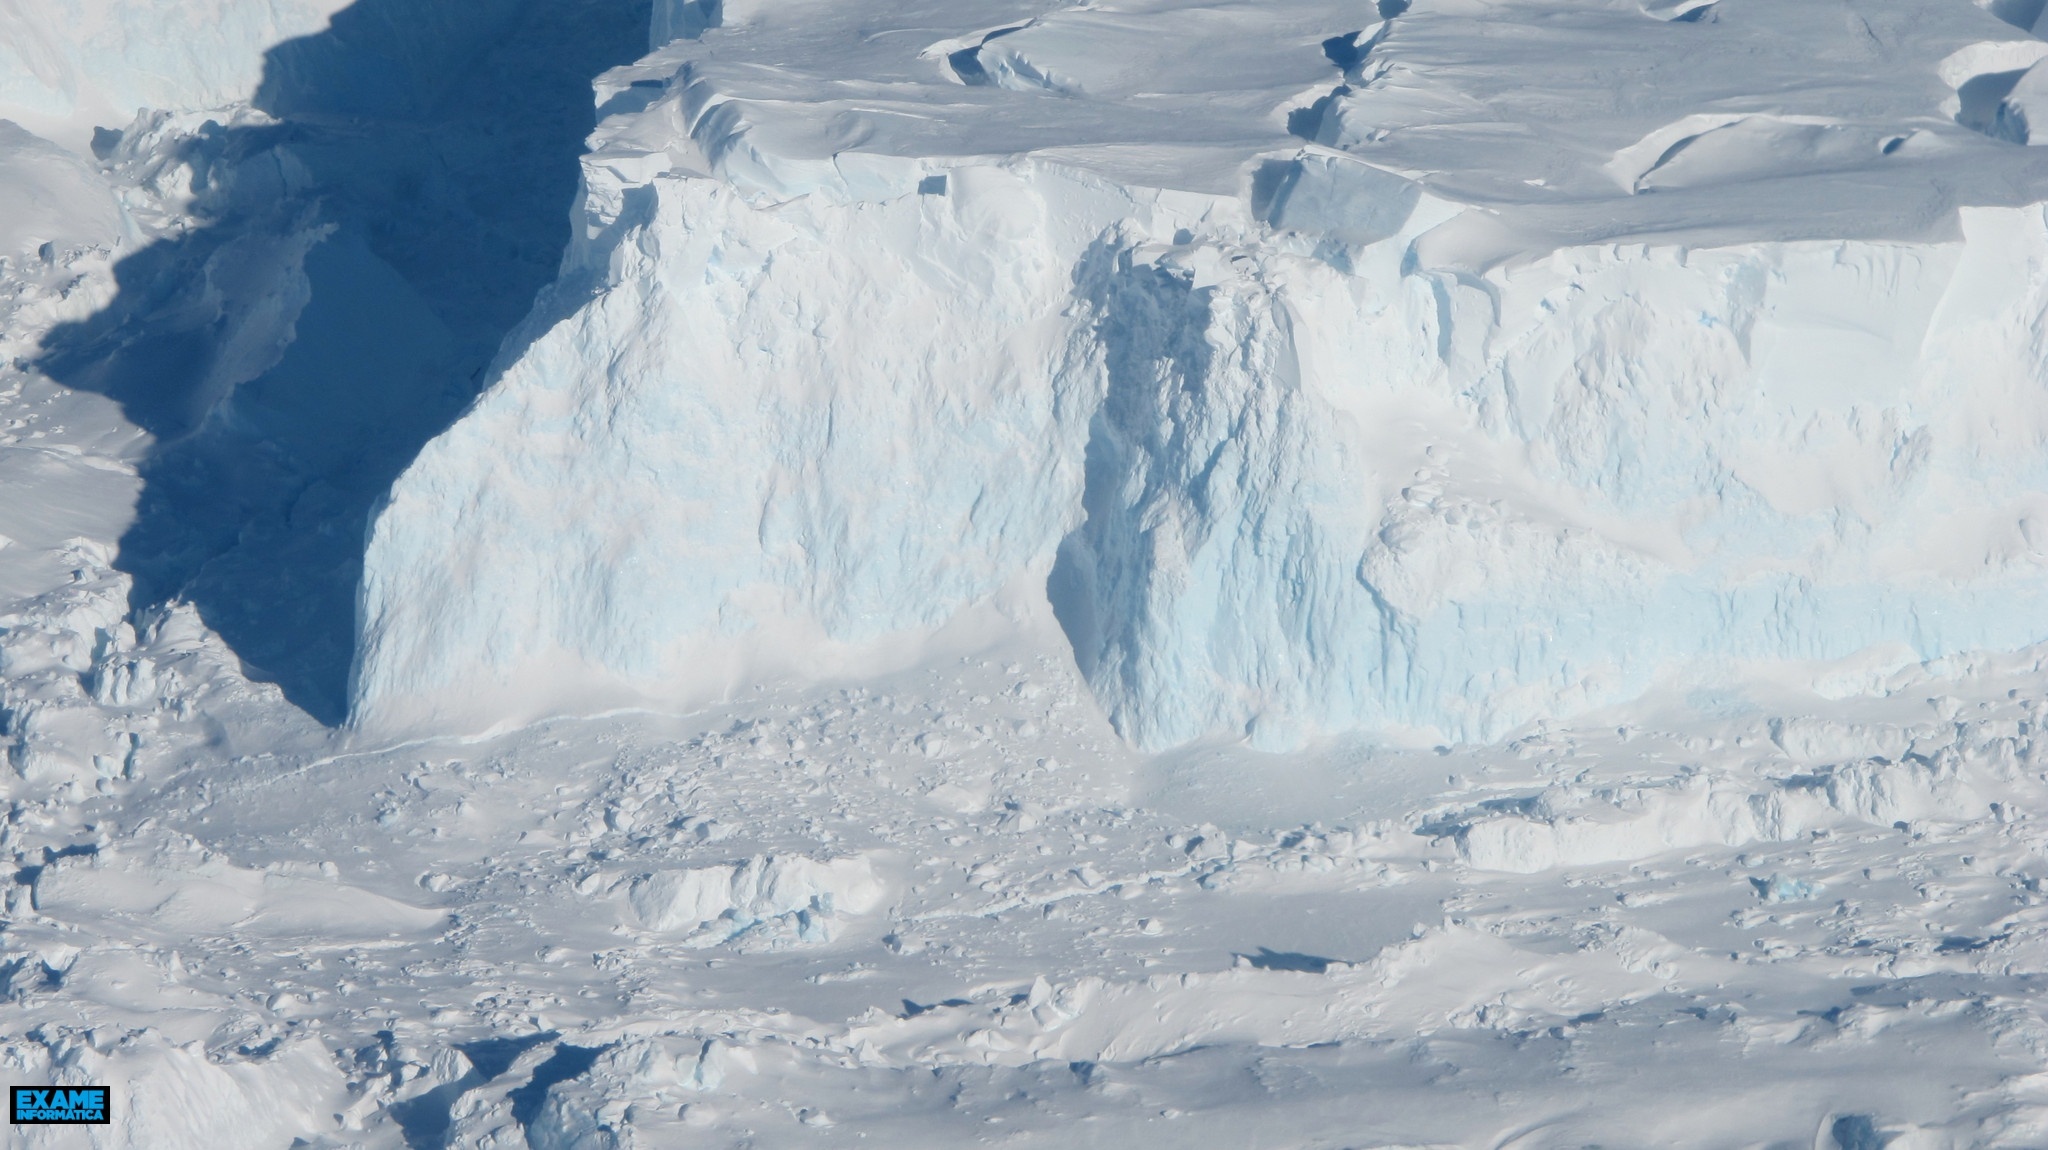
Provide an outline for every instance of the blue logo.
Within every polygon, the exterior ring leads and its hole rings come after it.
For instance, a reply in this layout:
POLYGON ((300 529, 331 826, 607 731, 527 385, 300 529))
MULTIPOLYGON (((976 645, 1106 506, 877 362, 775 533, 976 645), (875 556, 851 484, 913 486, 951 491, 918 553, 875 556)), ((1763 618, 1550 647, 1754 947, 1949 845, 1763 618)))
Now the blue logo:
POLYGON ((102 1086, 51 1088, 12 1086, 10 1090, 10 1120, 12 1124, 108 1124, 110 1120, 110 1088, 102 1086))

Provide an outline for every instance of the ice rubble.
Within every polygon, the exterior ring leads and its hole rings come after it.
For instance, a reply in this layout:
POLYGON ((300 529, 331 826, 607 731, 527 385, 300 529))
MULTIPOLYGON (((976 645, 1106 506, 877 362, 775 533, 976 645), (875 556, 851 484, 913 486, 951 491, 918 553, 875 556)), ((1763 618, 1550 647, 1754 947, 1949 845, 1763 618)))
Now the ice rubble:
POLYGON ((1112 981, 1092 976, 1056 986, 1042 978, 1000 1004, 960 1003, 901 1018, 876 1011, 852 1025, 843 1041, 872 1060, 887 1059, 909 1065, 1019 1065, 1035 1061, 1127 1063, 1179 1053, 1206 1043, 1255 1042, 1271 1045, 1333 1042, 1458 1024, 1476 1000, 1492 1000, 1500 1008, 1570 1017, 1588 1009, 1584 988, 1594 985, 1622 1000, 1654 993, 1675 971, 1679 948, 1648 931, 1628 927, 1611 940, 1561 957, 1540 957, 1465 928, 1422 929, 1413 940, 1388 947, 1367 964, 1335 963, 1316 971, 1269 971, 1244 962, 1227 971, 1152 976, 1141 981, 1112 981))
POLYGON ((869 858, 861 856, 819 860, 798 856, 758 856, 733 864, 657 871, 633 877, 626 885, 626 899, 639 923, 654 931, 683 933, 680 946, 703 947, 737 940, 771 950, 787 944, 830 941, 837 916, 862 914, 879 908, 888 891, 869 858))
POLYGON ((139 4, 92 0, 0 0, 0 108, 27 127, 67 144, 81 144, 91 137, 93 125, 125 125, 140 108, 212 108, 247 98, 261 79, 265 49, 283 40, 320 31, 333 13, 349 6, 348 0, 181 0, 174 4, 139 4))
MULTIPOLYGON (((611 111, 586 158, 581 238, 491 391, 399 480, 369 539, 353 700, 358 724, 482 727, 564 709, 692 701, 766 674, 853 674, 894 659, 981 605, 1048 595, 1104 707, 1140 746, 1246 731, 1265 747, 1359 726, 1470 740, 1638 692, 1661 677, 1721 678, 1754 661, 1829 661, 1882 647, 1907 662, 1965 649, 2024 647, 2048 634, 2041 269, 2048 261, 2039 161, 1940 114, 1976 56, 2003 58, 2012 30, 1984 13, 1941 6, 1941 33, 1885 39, 1930 3, 1875 8, 1892 73, 1873 79, 1864 34, 1763 5, 1725 3, 1708 27, 1593 2, 1423 7, 1350 36, 1343 6, 1303 0, 1283 5, 910 8, 852 48, 846 12, 697 6, 689 34, 599 85, 611 111), (1458 56, 1458 36, 1607 20, 1597 50, 1656 62, 1670 80, 1619 111, 1578 81, 1535 96, 1458 56), (1733 51, 1761 54, 1736 113, 1703 115, 1733 51), (1526 138, 1475 155, 1478 123, 1519 123, 1526 138), (963 31, 926 49, 910 32, 937 23, 963 31), (1232 68, 1187 70, 1167 42, 1232 68)), ((1537 75, 1571 73, 1532 53, 1537 75)))

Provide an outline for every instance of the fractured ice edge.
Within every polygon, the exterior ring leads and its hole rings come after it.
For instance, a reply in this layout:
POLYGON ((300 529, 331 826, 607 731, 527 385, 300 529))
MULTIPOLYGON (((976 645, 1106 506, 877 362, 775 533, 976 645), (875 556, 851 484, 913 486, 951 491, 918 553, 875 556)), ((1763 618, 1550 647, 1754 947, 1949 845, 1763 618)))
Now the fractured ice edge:
MULTIPOLYGON (((1972 67, 2003 67, 2003 42, 1958 45, 1930 32, 1892 53, 1925 76, 1873 108, 1871 69, 1839 26, 1715 27, 1630 17, 1596 42, 1675 73, 1638 106, 1587 124, 1594 95, 1561 80, 1539 98, 1487 93, 1518 139, 1446 153, 1449 87, 1481 75, 1456 11, 1405 13, 1347 38, 1338 5, 1302 0, 1250 9, 1061 10, 921 50, 908 34, 854 43, 853 24, 923 28, 936 13, 808 10, 802 21, 741 5, 599 84, 609 110, 586 159, 579 229, 558 283, 505 355, 496 384, 398 480, 368 542, 353 693, 354 722, 378 730, 480 729, 566 711, 699 701, 763 676, 847 677, 908 661, 933 634, 994 602, 1049 601, 1111 721, 1141 748, 1237 734, 1273 750, 1361 727, 1424 740, 1484 740, 1672 682, 1714 684, 1761 665, 1797 663, 1826 693, 1959 651, 2020 649, 2048 634, 2048 394, 2042 391, 2048 226, 2032 192, 1959 190, 1934 173, 1980 170, 2048 188, 2034 154, 1937 114, 1972 67), (1816 70, 1836 87, 1803 94, 1812 112, 1656 116, 1741 85, 1743 93, 1816 70), (1731 79, 1723 51, 1763 56, 1731 79)), ((1593 12, 1539 3, 1483 17, 1498 21, 1593 12)), ((1561 65, 1509 58, 1547 81, 1561 65)))

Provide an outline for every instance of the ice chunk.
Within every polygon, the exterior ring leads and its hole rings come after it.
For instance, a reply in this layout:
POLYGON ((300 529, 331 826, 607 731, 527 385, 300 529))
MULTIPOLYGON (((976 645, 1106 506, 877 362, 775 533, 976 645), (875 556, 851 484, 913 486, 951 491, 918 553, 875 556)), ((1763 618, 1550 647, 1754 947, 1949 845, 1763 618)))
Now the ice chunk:
POLYGON ((800 856, 757 856, 737 864, 659 871, 632 880, 626 898, 640 924, 652 930, 687 933, 685 945, 705 946, 736 939, 750 931, 769 936, 787 928, 799 943, 829 941, 833 921, 840 916, 864 914, 878 907, 887 896, 887 887, 868 856, 817 860, 800 856))
POLYGON ((1774 874, 1767 879, 1755 878, 1750 880, 1763 902, 1778 903, 1810 900, 1818 897, 1826 890, 1823 885, 1805 880, 1793 879, 1774 874))
MULTIPOLYGON (((517 339, 494 387, 399 479, 370 533, 362 593, 352 721, 379 730, 479 729, 624 704, 686 706, 763 678, 865 676, 1052 611, 1116 727, 1148 749, 1224 734, 1273 750, 1359 727, 1435 741, 1493 739, 1529 720, 1624 700, 1660 682, 1709 683, 1777 665, 1831 694, 1865 681, 1873 650, 1900 666, 1962 651, 2022 648, 2048 637, 2042 444, 2048 242, 2030 157, 1928 116, 1940 86, 2039 61, 2041 48, 1959 28, 1905 48, 1919 88, 1843 65, 1865 42, 1798 8, 1775 9, 1767 28, 1631 18, 1581 46, 1605 62, 1656 60, 1674 79, 1620 113, 1585 59, 1526 58, 1534 73, 1476 66, 1470 45, 1499 39, 1464 9, 1401 13, 1355 54, 1337 88, 1324 49, 1341 13, 1310 0, 1263 8, 1257 37, 1237 9, 1175 14, 1170 32, 1217 68, 1137 49, 1164 26, 1128 11, 985 12, 936 43, 913 4, 898 35, 829 36, 833 10, 670 44, 635 68, 635 84, 669 68, 661 96, 609 119, 598 140, 629 163, 586 166, 588 199, 565 284, 517 339), (1051 79, 1053 91, 966 82, 961 54, 1051 79), (1284 123, 1319 83, 1331 126, 1306 150, 1284 123), (1969 156, 1973 206, 1960 206, 1943 155, 1969 156), (1797 113, 1736 111, 1759 92, 1801 97, 1797 113)), ((1487 18, 1542 21, 1516 6, 1487 18)))
POLYGON ((1251 205, 1256 216, 1276 227, 1325 235, 1345 243, 1368 244, 1393 236, 1401 230, 1420 199, 1421 188, 1412 181, 1342 157, 1307 153, 1290 160, 1264 162, 1254 174, 1251 205))

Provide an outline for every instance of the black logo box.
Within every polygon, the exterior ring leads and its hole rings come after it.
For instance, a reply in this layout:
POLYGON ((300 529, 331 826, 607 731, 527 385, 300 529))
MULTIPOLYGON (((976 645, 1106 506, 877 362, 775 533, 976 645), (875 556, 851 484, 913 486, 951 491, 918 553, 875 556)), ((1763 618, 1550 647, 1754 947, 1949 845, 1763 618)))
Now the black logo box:
POLYGON ((109 1124, 111 1116, 110 1088, 102 1086, 72 1087, 42 1087, 10 1086, 9 1118, 11 1124, 109 1124))

